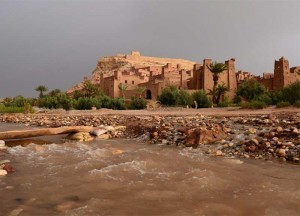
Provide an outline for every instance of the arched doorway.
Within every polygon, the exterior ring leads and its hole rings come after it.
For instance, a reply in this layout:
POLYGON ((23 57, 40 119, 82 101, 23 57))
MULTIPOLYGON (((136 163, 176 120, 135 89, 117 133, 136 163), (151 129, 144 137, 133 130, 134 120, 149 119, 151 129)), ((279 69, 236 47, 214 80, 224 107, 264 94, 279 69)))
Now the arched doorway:
POLYGON ((146 99, 152 99, 152 95, 151 90, 147 89, 146 94, 146 99))

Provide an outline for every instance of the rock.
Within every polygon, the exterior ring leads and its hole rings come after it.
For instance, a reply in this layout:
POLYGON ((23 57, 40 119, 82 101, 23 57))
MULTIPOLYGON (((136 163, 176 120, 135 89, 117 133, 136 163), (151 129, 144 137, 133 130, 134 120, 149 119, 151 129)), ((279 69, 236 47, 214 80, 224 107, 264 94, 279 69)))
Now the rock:
POLYGON ((20 208, 17 209, 15 209, 11 211, 8 215, 9 216, 17 216, 24 210, 20 208))
POLYGON ((45 147, 41 145, 38 145, 34 146, 34 148, 36 152, 40 152, 45 150, 45 147))
POLYGON ((152 135, 153 138, 157 138, 158 136, 158 132, 153 132, 152 135))
POLYGON ((10 160, 3 160, 1 161, 0 162, 0 166, 1 164, 10 163, 10 160))
POLYGON ((102 129, 94 129, 96 130, 92 130, 90 133, 90 135, 93 135, 98 137, 99 136, 108 132, 108 130, 102 129))
POLYGON ((7 175, 7 171, 2 169, 0 169, 0 176, 2 176, 7 175))
POLYGON ((299 158, 298 157, 294 157, 293 160, 295 163, 299 163, 299 158))
POLYGON ((4 140, 0 140, 0 147, 6 146, 5 145, 5 141, 4 140))
POLYGON ((15 170, 11 165, 6 163, 7 164, 4 164, 3 170, 5 170, 9 173, 10 172, 15 172, 15 170))
POLYGON ((124 151, 120 149, 112 148, 114 149, 111 149, 112 154, 115 155, 116 155, 124 153, 124 151))
POLYGON ((97 137, 100 139, 102 139, 106 140, 111 138, 111 135, 109 134, 103 134, 97 137))
POLYGON ((168 140, 164 139, 162 140, 162 144, 168 144, 168 140))
POLYGON ((215 156, 222 156, 223 154, 224 153, 220 150, 218 150, 215 152, 215 156))
POLYGON ((212 127, 212 128, 203 127, 195 128, 197 129, 187 131, 186 135, 187 135, 185 144, 188 148, 189 147, 197 148, 199 144, 206 144, 221 140, 225 138, 226 138, 227 135, 224 128, 221 126, 217 124, 212 127))
POLYGON ((250 134, 255 134, 256 133, 256 129, 254 128, 249 128, 248 131, 250 134))
POLYGON ((5 145, 5 141, 1 140, 0 141, 0 150, 3 149, 7 149, 7 147, 5 145))
POLYGON ((251 142, 255 144, 255 145, 259 145, 259 141, 257 139, 253 138, 252 140, 251 138, 251 142))
POLYGON ((280 133, 283 131, 283 128, 279 126, 276 128, 276 130, 279 134, 280 133))
POLYGON ((250 158, 251 157, 247 154, 244 154, 245 159, 246 158, 250 158))
POLYGON ((234 143, 229 143, 228 145, 229 147, 233 147, 234 145, 234 143))
POLYGON ((72 134, 71 134, 66 137, 67 139, 79 141, 89 141, 93 140, 93 136, 92 138, 91 135, 89 133, 85 132, 80 132, 72 134))
POLYGON ((249 146, 248 145, 247 150, 251 152, 255 152, 256 150, 256 146, 253 144, 249 146))
POLYGON ((104 129, 108 131, 114 131, 116 129, 112 126, 105 126, 104 129))
POLYGON ((62 203, 58 205, 57 204, 56 210, 61 212, 65 212, 65 211, 73 209, 77 207, 78 205, 78 203, 74 201, 67 201, 63 203, 62 203))
POLYGON ((278 155, 281 157, 285 157, 286 155, 286 150, 284 149, 279 149, 278 151, 278 155))
POLYGON ((126 126, 118 125, 120 126, 116 126, 115 129, 116 130, 125 130, 126 128, 126 126))

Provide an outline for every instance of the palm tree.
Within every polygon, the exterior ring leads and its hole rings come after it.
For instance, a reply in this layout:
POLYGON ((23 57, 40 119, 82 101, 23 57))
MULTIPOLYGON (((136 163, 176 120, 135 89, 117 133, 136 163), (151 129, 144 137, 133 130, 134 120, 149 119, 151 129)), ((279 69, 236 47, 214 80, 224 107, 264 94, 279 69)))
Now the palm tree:
POLYGON ((209 65, 207 65, 207 67, 213 75, 213 81, 214 83, 212 93, 212 99, 213 103, 216 103, 216 88, 218 84, 219 76, 223 71, 229 69, 226 67, 228 66, 222 63, 214 62, 209 65))
POLYGON ((144 87, 139 87, 135 89, 139 98, 142 98, 142 94, 146 91, 146 88, 144 87))
POLYGON ((39 92, 40 92, 39 96, 40 98, 44 96, 43 92, 49 91, 48 90, 48 88, 47 87, 43 85, 40 85, 34 89, 39 92))
POLYGON ((125 100, 125 94, 124 93, 128 87, 128 85, 126 84, 120 83, 118 86, 120 93, 125 100))
POLYGON ((220 102, 221 97, 223 97, 226 92, 230 90, 229 89, 225 84, 226 83, 222 83, 222 84, 217 86, 216 91, 216 104, 219 104, 220 102))

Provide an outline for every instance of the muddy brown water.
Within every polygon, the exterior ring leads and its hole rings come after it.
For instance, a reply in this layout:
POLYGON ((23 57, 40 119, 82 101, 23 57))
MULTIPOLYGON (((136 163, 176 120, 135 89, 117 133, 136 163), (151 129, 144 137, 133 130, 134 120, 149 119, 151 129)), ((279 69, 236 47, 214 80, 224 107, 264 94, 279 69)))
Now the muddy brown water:
POLYGON ((161 145, 151 145, 143 143, 136 139, 124 139, 120 140, 95 141, 88 143, 75 142, 46 144, 42 146, 34 143, 23 145, 13 145, 4 153, 0 156, 0 160, 9 159, 17 172, 0 178, 0 215, 114 215, 118 216, 127 215, 172 215, 176 216, 195 215, 264 215, 268 216, 285 215, 299 215, 300 211, 300 177, 299 166, 285 163, 249 159, 241 160, 218 157, 208 157, 203 154, 200 149, 180 148, 161 145))

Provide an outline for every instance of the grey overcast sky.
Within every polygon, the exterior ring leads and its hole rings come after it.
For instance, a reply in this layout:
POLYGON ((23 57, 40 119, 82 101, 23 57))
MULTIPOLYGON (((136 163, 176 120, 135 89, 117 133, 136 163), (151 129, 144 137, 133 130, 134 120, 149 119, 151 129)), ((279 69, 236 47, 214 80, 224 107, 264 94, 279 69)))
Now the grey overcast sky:
POLYGON ((289 61, 291 66, 300 65, 300 0, 216 0, 212 1, 190 0, 61 0, 0 0, 0 97, 12 97, 17 95, 32 96, 37 96, 37 92, 32 89, 39 85, 45 85, 50 89, 58 88, 65 90, 82 80, 83 76, 90 76, 99 58, 120 53, 128 53, 132 50, 140 51, 142 55, 150 56, 180 58, 201 62, 205 58, 210 58, 222 62, 233 57, 237 59, 236 68, 259 74, 268 71, 273 71, 274 61, 284 55, 289 61))

